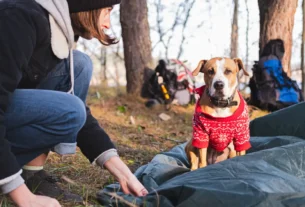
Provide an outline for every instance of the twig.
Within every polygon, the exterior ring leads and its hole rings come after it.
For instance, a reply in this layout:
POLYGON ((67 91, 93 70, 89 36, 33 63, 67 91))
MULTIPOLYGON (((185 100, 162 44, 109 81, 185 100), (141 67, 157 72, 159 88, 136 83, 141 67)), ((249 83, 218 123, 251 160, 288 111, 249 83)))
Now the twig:
POLYGON ((181 141, 169 138, 163 137, 163 139, 164 139, 178 143, 184 143, 184 141, 181 141))
POLYGON ((120 59, 118 60, 124 61, 124 57, 119 54, 121 53, 119 53, 121 48, 120 47, 120 43, 118 43, 116 48, 115 55, 120 59))
MULTIPOLYGON (((128 201, 126 201, 123 197, 116 195, 118 194, 105 192, 103 193, 105 194, 115 198, 120 201, 127 205, 129 205, 131 207, 139 207, 133 204, 128 201)), ((80 186, 80 185, 71 179, 66 176, 61 176, 61 179, 72 185, 76 186, 80 186)), ((86 203, 88 203, 88 190, 87 192, 86 199, 86 203)))
POLYGON ((63 175, 62 177, 61 175, 61 179, 72 185, 77 186, 79 186, 79 184, 74 181, 66 176, 63 175))
POLYGON ((122 197, 117 195, 118 194, 112 193, 104 192, 104 194, 108 195, 117 199, 123 203, 131 207, 138 207, 138 206, 126 200, 122 197))

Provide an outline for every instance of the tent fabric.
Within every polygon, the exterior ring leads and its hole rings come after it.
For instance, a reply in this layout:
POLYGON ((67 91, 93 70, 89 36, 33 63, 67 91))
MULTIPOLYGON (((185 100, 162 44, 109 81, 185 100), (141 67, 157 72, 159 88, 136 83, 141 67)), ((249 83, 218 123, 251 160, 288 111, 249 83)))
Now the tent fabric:
POLYGON ((156 155, 150 163, 139 168, 135 174, 148 190, 150 193, 144 197, 136 197, 129 195, 125 195, 119 191, 119 185, 115 184, 109 185, 98 193, 98 199, 102 205, 111 206, 129 206, 104 193, 115 192, 129 202, 134 203, 140 206, 183 206, 187 207, 192 206, 233 206, 237 207, 256 206, 305 206, 305 143, 302 138, 283 136, 278 137, 252 137, 251 143, 253 147, 246 156, 236 158, 193 171, 189 171, 189 165, 184 152, 184 148, 185 144, 180 145, 167 152, 156 155))
POLYGON ((120 201, 116 197, 109 196, 109 192, 115 193, 125 200, 138 206, 154 206, 169 207, 173 206, 184 207, 201 206, 199 207, 211 206, 220 207, 224 206, 245 207, 249 206, 292 207, 297 207, 305 206, 305 125, 305 116, 304 104, 299 104, 252 121, 250 126, 252 147, 245 156, 238 157, 231 159, 193 171, 189 170, 189 164, 184 151, 185 143, 177 146, 167 152, 161 153, 155 156, 150 163, 140 167, 135 173, 138 178, 148 190, 149 194, 144 197, 135 197, 131 195, 125 195, 120 191, 118 183, 106 186, 105 188, 98 192, 97 197, 101 204, 107 206, 129 206, 125 203, 120 201))
POLYGON ((305 139, 305 104, 303 101, 302 103, 291 106, 284 109, 279 110, 268 115, 254 120, 250 123, 250 136, 274 136, 283 135, 300 137, 305 139))

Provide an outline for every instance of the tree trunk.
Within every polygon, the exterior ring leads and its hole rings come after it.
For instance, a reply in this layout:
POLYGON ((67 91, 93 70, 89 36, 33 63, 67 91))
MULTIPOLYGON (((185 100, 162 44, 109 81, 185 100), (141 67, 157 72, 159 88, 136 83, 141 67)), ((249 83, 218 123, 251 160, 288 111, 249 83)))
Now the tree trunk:
POLYGON ((102 45, 101 52, 101 62, 100 60, 101 64, 101 81, 102 85, 108 86, 107 85, 107 48, 103 46, 102 45))
POLYGON ((141 88, 143 83, 143 79, 144 69, 151 66, 152 62, 151 47, 150 30, 148 20, 148 15, 147 0, 123 0, 120 7, 120 20, 122 28, 122 34, 124 47, 125 65, 126 69, 127 87, 127 93, 133 94, 140 95, 141 88))
POLYGON ((259 42, 260 54, 265 45, 272 39, 280 39, 284 41, 285 53, 282 62, 283 67, 284 71, 290 75, 291 71, 291 64, 290 66, 292 47, 292 35, 294 23, 294 18, 297 6, 298 0, 258 0, 260 15, 260 37, 259 42))
POLYGON ((303 18, 303 26, 302 35, 301 52, 301 68, 300 66, 302 73, 302 90, 305 97, 305 73, 304 60, 305 44, 304 46, 305 42, 305 0, 303 0, 302 6, 303 18))
POLYGON ((234 9, 232 25, 231 38, 231 52, 230 54, 231 58, 235 58, 238 57, 238 7, 239 5, 238 0, 234 0, 234 9))

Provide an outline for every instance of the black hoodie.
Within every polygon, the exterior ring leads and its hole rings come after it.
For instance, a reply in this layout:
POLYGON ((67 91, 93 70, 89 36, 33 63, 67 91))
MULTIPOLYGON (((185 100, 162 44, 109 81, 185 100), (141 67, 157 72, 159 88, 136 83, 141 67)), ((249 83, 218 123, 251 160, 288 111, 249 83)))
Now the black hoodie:
MULTIPOLYGON (((13 153, 11 152, 10 145, 5 138, 6 129, 4 125, 4 114, 10 102, 10 99, 16 88, 35 88, 38 83, 61 61, 53 54, 51 46, 51 35, 48 14, 44 9, 33 0, 2 0, 0 3, 0 170, 0 185, 7 183, 8 179, 20 172, 21 166, 19 166, 13 153)), ((115 147, 109 137, 99 125, 98 121, 92 116, 87 106, 87 119, 85 124, 79 133, 77 139, 78 146, 87 158, 92 162, 101 154, 105 151, 115 147)))

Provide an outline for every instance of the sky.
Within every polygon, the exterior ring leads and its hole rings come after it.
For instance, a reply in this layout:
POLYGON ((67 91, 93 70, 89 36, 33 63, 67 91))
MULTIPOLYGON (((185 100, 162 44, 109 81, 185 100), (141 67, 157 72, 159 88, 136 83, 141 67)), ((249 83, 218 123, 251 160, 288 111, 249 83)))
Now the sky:
MULTIPOLYGON (((217 56, 228 56, 230 51, 230 44, 231 26, 234 6, 233 1, 227 0, 215 0, 210 4, 203 0, 197 0, 190 17, 186 32, 188 40, 184 46, 185 50, 183 58, 188 60, 192 65, 194 67, 200 59, 205 59, 217 56), (203 21, 203 26, 199 28, 196 26, 203 21)), ((249 13, 250 29, 248 39, 249 37, 249 64, 252 64, 258 57, 259 25, 259 12, 257 0, 247 0, 247 4, 249 9, 249 13)), ((245 0, 239 0, 239 52, 239 57, 245 60, 246 52, 246 37, 247 15, 246 11, 245 0)), ((292 59, 292 64, 299 64, 300 54, 300 37, 302 30, 302 24, 301 1, 299 1, 299 5, 295 17, 295 24, 293 34, 294 43, 292 59)), ((171 5, 175 5, 176 0, 166 0, 161 3, 165 5, 166 10, 171 10, 171 5)), ((150 11, 150 24, 154 25, 155 12, 152 8, 150 11)), ((169 15, 164 17, 170 27, 173 18, 169 15)), ((179 43, 180 39, 179 31, 176 35, 175 41, 173 41, 173 45, 179 43)), ((177 53, 177 47, 173 47, 170 54, 174 57, 177 53)), ((153 42, 157 41, 158 36, 153 33, 151 37, 153 42)), ((154 55, 158 57, 159 51, 154 51, 154 55)), ((171 12, 164 11, 165 15, 171 12)))
MULTIPOLYGON (((208 59, 217 56, 228 56, 229 54, 231 27, 233 12, 233 5, 231 1, 224 0, 213 1, 212 6, 204 1, 197 1, 195 4, 188 23, 186 33, 188 37, 184 47, 183 59, 187 59, 193 67, 202 59, 208 59), (197 25, 203 21, 202 27, 197 28, 197 25)), ((243 56, 245 48, 245 28, 246 22, 241 11, 239 19, 240 20, 239 37, 239 51, 240 56, 243 56)), ((249 0, 250 16, 250 21, 255 23, 259 20, 255 14, 257 6, 254 0, 249 0)), ((249 39, 251 43, 255 42, 257 38, 254 31, 258 29, 255 24, 251 24, 251 29, 249 39)), ((256 45, 252 46, 250 51, 251 57, 256 58, 256 45)), ((167 1, 163 1, 162 3, 170 5, 174 3, 174 1, 169 0, 167 1)), ((175 57, 177 50, 173 49, 171 55, 175 57)), ((178 44, 179 42, 179 31, 175 39, 178 44)), ((153 42, 156 37, 152 36, 153 42)), ((239 10, 242 10, 242 4, 239 10)), ((176 44, 174 40, 172 44, 176 44)))
MULTIPOLYGON (((217 56, 229 56, 230 48, 231 25, 234 6, 233 0, 210 0, 210 4, 208 0, 197 0, 190 15, 190 18, 185 31, 186 40, 183 46, 184 50, 181 60, 187 60, 190 68, 195 68, 201 59, 208 59, 217 56)), ((258 59, 259 23, 259 13, 257 0, 243 0, 239 0, 239 50, 239 57, 245 62, 246 50, 246 30, 247 22, 246 14, 246 1, 249 9, 250 30, 249 33, 249 63, 250 67, 254 61, 258 59)), ((302 21, 301 0, 299 0, 299 4, 295 16, 295 23, 293 33, 292 68, 298 67, 300 63, 300 48, 301 40, 300 36, 302 31, 302 21)), ((161 14, 163 31, 167 30, 172 26, 178 4, 184 0, 163 0, 161 14)), ((151 29, 151 33, 152 47, 159 41, 159 35, 156 31, 156 23, 157 15, 156 8, 153 4, 158 0, 148 0, 148 9, 149 22, 151 29)), ((175 31, 170 45, 169 58, 176 58, 178 53, 178 49, 180 45, 182 34, 182 27, 178 27, 175 31)), ((119 22, 119 6, 115 6, 112 15, 113 32, 119 37, 121 33, 119 22)), ((164 58, 164 48, 160 43, 153 51, 153 57, 157 59, 164 58)), ((100 49, 99 43, 93 41, 91 44, 92 48, 96 48, 96 52, 99 53, 100 49)), ((126 84, 125 77, 125 71, 121 71, 121 78, 122 84, 126 84)), ((107 51, 111 53, 116 50, 117 46, 110 46, 114 48, 107 51)), ((114 76, 114 70, 109 72, 114 76)), ((120 67, 124 70, 124 67, 121 63, 120 67)), ((122 48, 122 40, 120 44, 122 48)))

